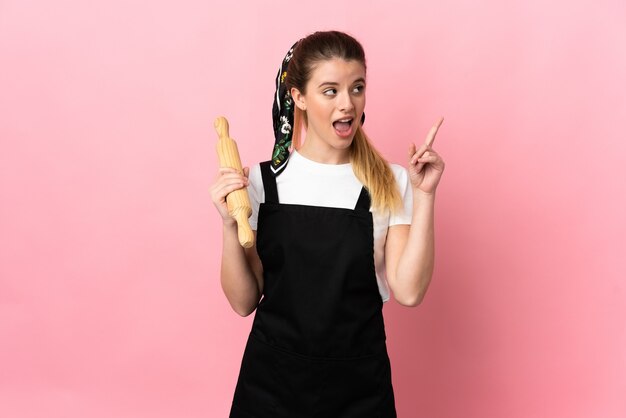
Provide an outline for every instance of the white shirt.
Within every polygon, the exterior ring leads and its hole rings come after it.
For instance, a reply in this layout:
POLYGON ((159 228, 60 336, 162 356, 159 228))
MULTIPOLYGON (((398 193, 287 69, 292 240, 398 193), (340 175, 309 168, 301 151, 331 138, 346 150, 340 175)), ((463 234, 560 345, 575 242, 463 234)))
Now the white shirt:
MULTIPOLYGON (((329 164, 319 163, 306 158, 294 149, 290 154, 288 163, 281 174, 276 177, 277 190, 280 203, 343 208, 354 209, 363 185, 354 174, 351 163, 343 164, 329 164)), ((396 164, 389 164, 392 170, 403 201, 403 209, 392 215, 387 211, 383 212, 373 211, 374 235, 374 256, 376 275, 378 287, 383 302, 387 302, 390 296, 388 284, 386 278, 384 251, 388 227, 397 224, 410 224, 412 217, 412 189, 406 168, 396 164)), ((252 216, 248 219, 252 229, 257 230, 259 203, 266 201, 259 163, 250 168, 248 192, 252 208, 252 216)))

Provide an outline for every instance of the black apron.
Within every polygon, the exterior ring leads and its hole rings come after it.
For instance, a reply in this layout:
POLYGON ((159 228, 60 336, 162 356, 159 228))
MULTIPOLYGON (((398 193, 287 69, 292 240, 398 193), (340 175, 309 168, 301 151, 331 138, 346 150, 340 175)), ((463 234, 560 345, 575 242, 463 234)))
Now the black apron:
POLYGON ((279 203, 275 177, 271 174, 269 162, 260 163, 266 202, 260 204, 258 217, 257 250, 263 266, 264 288, 263 296, 257 307, 251 331, 246 344, 230 413, 230 418, 342 418, 346 417, 371 418, 396 418, 395 404, 382 310, 383 303, 378 289, 374 261, 373 219, 370 210, 370 197, 364 186, 354 209, 312 206, 279 203))

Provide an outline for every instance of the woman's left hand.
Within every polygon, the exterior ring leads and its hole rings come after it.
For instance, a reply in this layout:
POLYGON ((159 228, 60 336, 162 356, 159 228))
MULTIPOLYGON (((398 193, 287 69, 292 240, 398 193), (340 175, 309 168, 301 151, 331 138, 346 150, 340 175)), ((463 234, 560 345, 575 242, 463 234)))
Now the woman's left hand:
POLYGON ((436 134, 443 121, 443 117, 438 121, 430 130, 424 144, 418 150, 413 143, 409 148, 409 163, 408 170, 413 189, 418 190, 426 194, 434 194, 435 191, 444 170, 445 164, 441 156, 432 149, 432 145, 434 141, 436 134))

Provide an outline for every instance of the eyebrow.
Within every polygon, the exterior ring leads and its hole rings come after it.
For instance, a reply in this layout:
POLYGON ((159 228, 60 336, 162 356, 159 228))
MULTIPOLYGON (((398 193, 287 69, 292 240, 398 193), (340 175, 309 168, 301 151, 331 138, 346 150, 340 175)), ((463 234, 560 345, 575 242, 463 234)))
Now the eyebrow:
MULTIPOLYGON (((334 86, 338 86, 339 84, 335 82, 322 82, 318 87, 318 88, 323 86, 325 85, 334 86)), ((354 81, 354 83, 361 82, 365 83, 365 79, 361 77, 354 81)))

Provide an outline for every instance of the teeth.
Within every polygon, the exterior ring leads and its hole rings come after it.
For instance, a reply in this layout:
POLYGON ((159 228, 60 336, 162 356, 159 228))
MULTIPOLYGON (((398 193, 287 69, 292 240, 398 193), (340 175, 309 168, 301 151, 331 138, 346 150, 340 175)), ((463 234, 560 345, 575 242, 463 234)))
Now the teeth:
POLYGON ((342 122, 347 122, 352 120, 350 117, 349 119, 339 120, 337 121, 342 122))

